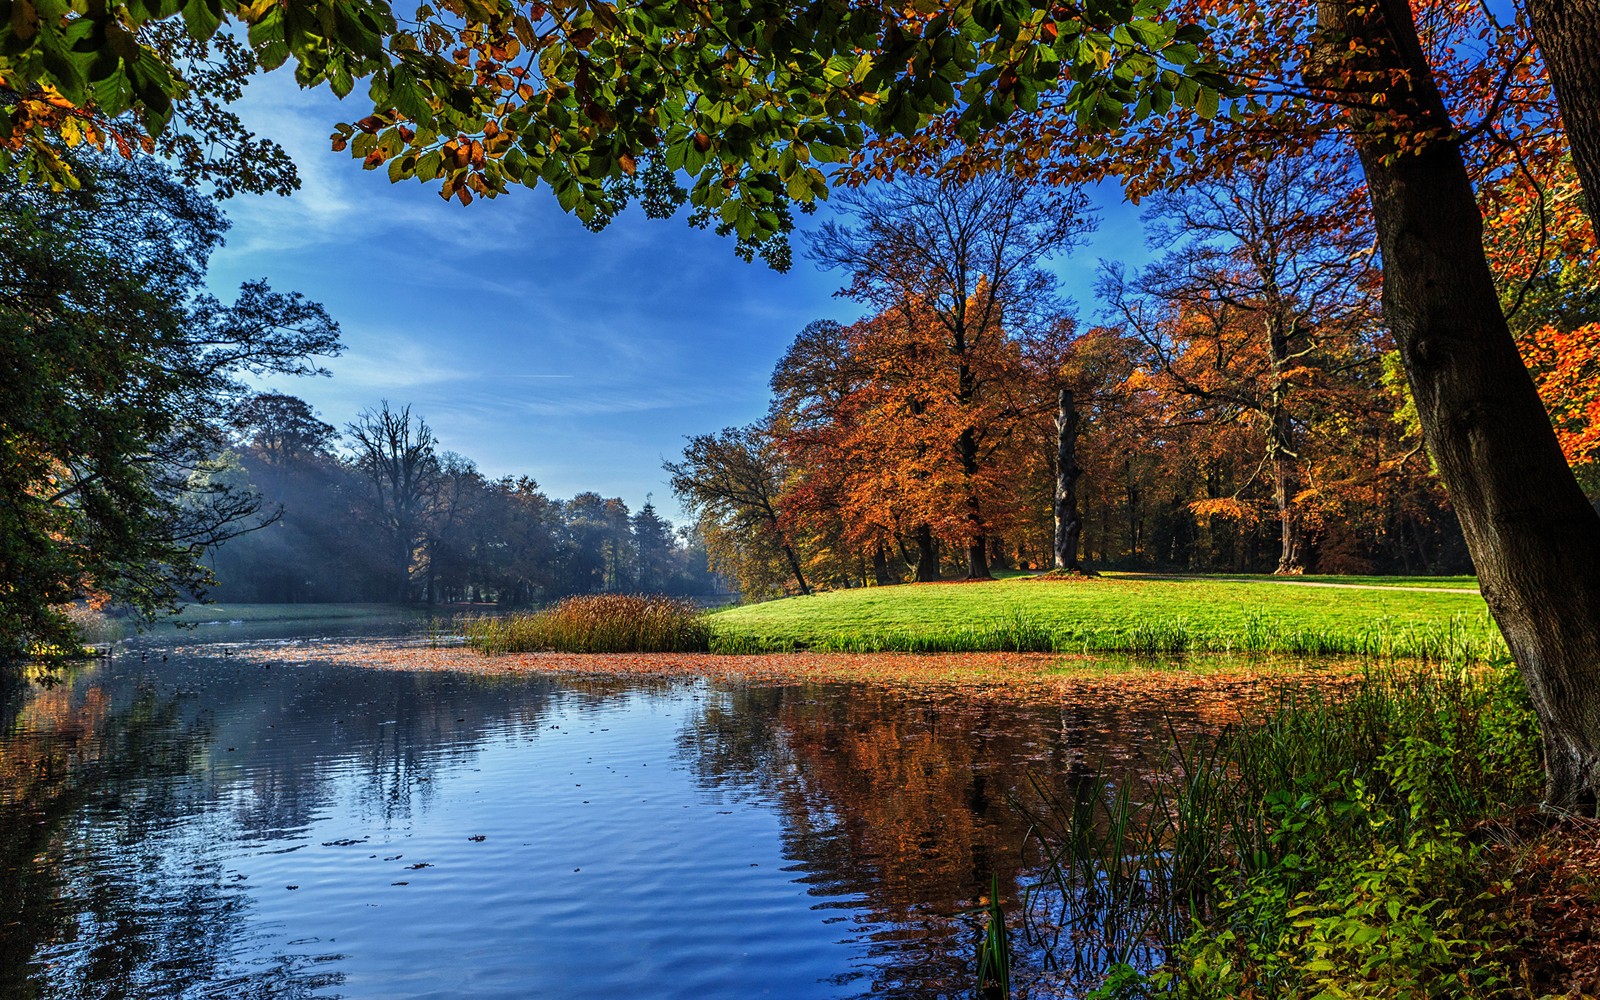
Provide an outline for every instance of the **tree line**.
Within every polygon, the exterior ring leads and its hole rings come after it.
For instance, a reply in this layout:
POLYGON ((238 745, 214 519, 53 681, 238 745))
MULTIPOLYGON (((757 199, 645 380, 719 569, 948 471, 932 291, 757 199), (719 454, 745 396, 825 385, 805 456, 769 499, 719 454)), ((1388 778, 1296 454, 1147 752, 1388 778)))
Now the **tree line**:
POLYGON ((464 602, 525 606, 573 594, 643 591, 702 596, 719 590, 695 531, 675 528, 648 500, 636 513, 620 498, 585 491, 567 500, 551 498, 526 476, 487 477, 465 456, 442 449, 431 427, 409 408, 383 404, 365 411, 341 433, 318 417, 306 401, 278 392, 259 392, 244 400, 231 416, 225 474, 238 491, 259 495, 270 523, 218 545, 206 557, 217 582, 208 592, 216 599, 253 602, 367 601, 430 604, 464 602))
MULTIPOLYGON (((770 412, 756 424, 695 437, 669 472, 686 506, 696 512, 714 564, 751 595, 946 578, 988 579, 993 565, 1081 572, 1090 566, 1215 572, 1466 573, 1473 567, 1453 507, 1427 453, 1392 331, 1383 318, 1375 237, 1350 158, 1332 147, 1237 168, 1152 197, 1143 212, 1155 259, 1139 269, 1101 261, 1095 283, 1099 323, 1080 325, 1075 304, 1060 298, 1045 261, 1069 257, 1097 224, 1081 196, 1000 175, 921 177, 841 197, 847 221, 822 225, 808 244, 817 265, 840 272, 868 315, 855 323, 814 322, 801 331, 772 371, 770 412)), ((1595 497, 1600 495, 1597 352, 1591 324, 1600 314, 1592 288, 1593 240, 1577 237, 1555 246, 1535 268, 1515 250, 1497 260, 1502 296, 1517 309, 1518 339, 1574 467, 1595 497)), ((1531 220, 1521 211, 1499 215, 1490 236, 1510 248, 1525 243, 1529 226, 1572 226, 1571 210, 1531 220)), ((1539 180, 1554 190, 1572 179, 1559 167, 1539 180)))

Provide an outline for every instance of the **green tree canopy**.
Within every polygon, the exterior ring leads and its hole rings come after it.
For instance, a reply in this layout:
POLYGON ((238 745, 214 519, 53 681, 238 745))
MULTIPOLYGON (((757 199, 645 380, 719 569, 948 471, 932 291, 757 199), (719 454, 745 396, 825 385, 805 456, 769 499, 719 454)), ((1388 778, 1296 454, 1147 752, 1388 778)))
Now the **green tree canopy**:
POLYGON ((317 370, 310 358, 338 351, 337 328, 319 305, 255 281, 244 286, 235 302, 225 303, 201 290, 205 262, 227 226, 220 213, 151 161, 98 160, 79 162, 80 190, 58 194, 12 181, 0 188, 0 367, 9 374, 0 399, 0 622, 0 654, 15 652, 29 641, 68 635, 57 606, 88 593, 153 615, 204 588, 209 578, 200 556, 206 546, 260 521, 260 503, 215 461, 224 437, 224 418, 246 391, 239 377, 244 372, 310 373, 317 370))
POLYGON ((145 0, 91 4, 83 0, 10 0, 0 24, 0 130, 0 155, 56 183, 71 183, 60 145, 153 145, 187 106, 219 95, 241 74, 294 61, 302 85, 326 84, 342 98, 365 79, 373 113, 338 128, 331 142, 396 180, 414 177, 465 203, 519 185, 548 185, 565 208, 597 228, 635 199, 651 214, 667 215, 687 201, 694 222, 736 236, 739 252, 786 268, 793 207, 827 195, 826 164, 849 160, 872 133, 913 135, 933 112, 960 105, 963 125, 975 129, 1036 107, 1041 89, 1057 89, 1057 105, 1086 124, 1117 122, 1129 107, 1160 113, 1175 103, 1214 113, 1223 79, 1201 56, 1202 28, 1167 18, 1167 0, 1092 0, 1068 7, 993 0, 897 4, 832 0, 804 5, 765 0, 753 3, 436 0, 399 15, 381 0, 145 0), (246 25, 250 51, 228 73, 207 75, 195 46, 228 50, 230 24, 246 25))

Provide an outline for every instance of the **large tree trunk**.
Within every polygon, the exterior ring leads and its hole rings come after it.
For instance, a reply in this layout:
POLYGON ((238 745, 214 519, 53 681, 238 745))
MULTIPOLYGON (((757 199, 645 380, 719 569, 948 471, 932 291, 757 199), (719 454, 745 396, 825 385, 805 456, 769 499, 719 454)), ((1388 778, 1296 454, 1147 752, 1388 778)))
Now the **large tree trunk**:
POLYGON ((967 563, 968 567, 966 579, 973 580, 983 580, 992 579, 988 556, 988 541, 987 536, 980 535, 968 542, 967 549, 967 563))
POLYGON ((1054 569, 1081 572, 1082 568, 1078 559, 1079 540, 1082 524, 1077 501, 1076 484, 1082 472, 1075 459, 1075 447, 1079 421, 1072 390, 1063 388, 1058 393, 1056 469, 1054 504, 1054 569))
POLYGON ((887 553, 884 544, 880 542, 874 547, 871 558, 871 563, 874 583, 878 586, 888 586, 895 582, 890 573, 887 553))
POLYGON ((1595 230, 1600 233, 1600 0, 1529 0, 1528 7, 1532 30, 1545 61, 1585 197, 1586 209, 1595 230))
POLYGON ((939 580, 939 558, 930 527, 925 524, 916 527, 912 533, 917 547, 914 580, 918 582, 934 582, 939 580))
POLYGON ((1371 197, 1384 265, 1384 313, 1401 350, 1428 448, 1440 469, 1464 532, 1487 602, 1518 664, 1539 717, 1546 754, 1548 804, 1593 812, 1600 785, 1600 520, 1579 489, 1508 330, 1482 250, 1481 219, 1453 129, 1420 45, 1406 0, 1324 0, 1324 25, 1362 44, 1366 64, 1348 67, 1390 82, 1381 96, 1386 113, 1406 116, 1403 138, 1412 150, 1397 152, 1394 134, 1358 133, 1357 144, 1371 197))

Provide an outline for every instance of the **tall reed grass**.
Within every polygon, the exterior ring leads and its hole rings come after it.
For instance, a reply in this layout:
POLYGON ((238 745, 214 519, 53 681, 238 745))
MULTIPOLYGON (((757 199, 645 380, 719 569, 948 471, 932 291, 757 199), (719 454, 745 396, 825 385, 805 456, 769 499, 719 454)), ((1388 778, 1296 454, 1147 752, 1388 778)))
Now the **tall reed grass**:
POLYGON ((711 646, 711 629, 705 613, 692 602, 659 595, 602 594, 570 597, 543 611, 502 616, 480 616, 463 619, 459 625, 468 645, 488 654, 547 651, 585 653, 669 652, 706 652, 711 646))

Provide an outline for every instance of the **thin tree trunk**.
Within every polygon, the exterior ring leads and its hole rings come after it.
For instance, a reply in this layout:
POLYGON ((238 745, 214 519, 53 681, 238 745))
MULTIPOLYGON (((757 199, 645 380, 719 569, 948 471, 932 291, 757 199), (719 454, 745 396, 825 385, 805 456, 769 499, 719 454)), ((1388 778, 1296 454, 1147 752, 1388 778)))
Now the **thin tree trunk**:
POLYGON ((1280 526, 1279 539, 1279 556, 1275 575, 1298 575, 1304 572, 1301 551, 1301 535, 1293 501, 1296 490, 1296 462, 1280 450, 1276 450, 1273 457, 1274 475, 1274 503, 1280 526))
POLYGON ((1600 233, 1600 0, 1529 0, 1527 6, 1533 35, 1543 55, 1585 197, 1586 211, 1596 231, 1600 233))
MULTIPOLYGON (((1290 353, 1288 321, 1280 308, 1272 321, 1269 335, 1273 383, 1269 403, 1269 452, 1273 467, 1275 508, 1280 525, 1279 559, 1275 571, 1276 575, 1298 575, 1302 573, 1300 530, 1293 501, 1298 490, 1298 460, 1293 434, 1293 424, 1286 397, 1289 390, 1284 375, 1290 364, 1290 353)), ((1273 298, 1277 296, 1273 281, 1273 298)))
POLYGON ((1600 783, 1600 520, 1575 481, 1505 322, 1482 249, 1481 219, 1451 122, 1427 64, 1407 0, 1323 0, 1324 26, 1362 45, 1363 64, 1350 67, 1383 81, 1383 114, 1406 120, 1406 151, 1381 134, 1358 135, 1357 147, 1368 183, 1384 264, 1384 312, 1402 354, 1428 448, 1437 462, 1458 516, 1486 599, 1518 664, 1539 718, 1546 756, 1548 804, 1593 812, 1600 783))
POLYGON ((804 576, 800 563, 794 550, 790 544, 785 541, 782 545, 782 550, 793 576, 802 595, 810 595, 812 591, 804 576))
MULTIPOLYGON (((991 579, 987 553, 987 531, 980 502, 976 490, 976 478, 980 470, 977 439, 974 430, 969 427, 962 430, 957 440, 957 451, 967 485, 966 508, 966 519, 970 533, 967 548, 967 579, 991 579)), ((963 378, 967 377, 963 366, 963 378)))
POLYGON ((1054 569, 1082 572, 1078 558, 1079 540, 1082 524, 1077 501, 1076 484, 1082 472, 1075 459, 1075 447, 1079 421, 1072 390, 1063 388, 1058 392, 1056 468, 1054 504, 1054 569))

